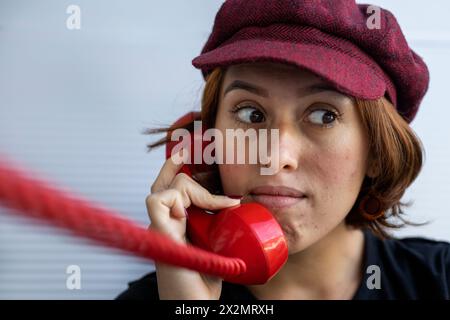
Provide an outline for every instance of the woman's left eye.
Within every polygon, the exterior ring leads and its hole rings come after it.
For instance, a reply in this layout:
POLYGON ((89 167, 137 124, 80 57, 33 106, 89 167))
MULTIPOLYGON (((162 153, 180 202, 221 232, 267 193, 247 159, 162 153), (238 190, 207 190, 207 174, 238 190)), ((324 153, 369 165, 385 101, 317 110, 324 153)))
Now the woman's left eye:
POLYGON ((329 127, 333 126, 333 122, 335 122, 335 120, 339 118, 339 115, 335 112, 330 110, 324 109, 319 109, 311 112, 308 116, 308 120, 313 123, 324 127, 329 127))

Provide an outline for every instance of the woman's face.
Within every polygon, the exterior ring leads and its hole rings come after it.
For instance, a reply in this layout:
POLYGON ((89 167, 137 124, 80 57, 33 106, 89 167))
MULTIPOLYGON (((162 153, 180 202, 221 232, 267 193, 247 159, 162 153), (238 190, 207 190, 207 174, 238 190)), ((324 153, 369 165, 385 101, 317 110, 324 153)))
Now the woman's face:
POLYGON ((326 83, 312 73, 292 66, 274 63, 253 63, 230 66, 226 71, 221 91, 215 126, 225 135, 225 129, 279 129, 279 160, 274 169, 272 175, 261 175, 261 164, 241 164, 218 164, 224 194, 245 195, 241 203, 252 202, 260 202, 270 210, 280 224, 287 239, 290 254, 300 251, 321 239, 342 223, 355 202, 368 167, 368 139, 355 105, 353 99, 328 87, 326 83), (303 198, 278 197, 263 194, 271 189, 255 189, 263 186, 292 188, 304 194, 303 198))

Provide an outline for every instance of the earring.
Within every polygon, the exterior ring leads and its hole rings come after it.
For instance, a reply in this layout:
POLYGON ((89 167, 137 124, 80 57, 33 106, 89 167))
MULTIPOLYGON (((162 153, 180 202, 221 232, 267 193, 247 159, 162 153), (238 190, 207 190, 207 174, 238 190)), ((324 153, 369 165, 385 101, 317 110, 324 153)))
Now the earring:
POLYGON ((382 209, 382 205, 380 200, 376 197, 372 195, 369 193, 362 198, 359 204, 359 213, 365 218, 370 221, 374 221, 384 215, 384 210, 382 209))

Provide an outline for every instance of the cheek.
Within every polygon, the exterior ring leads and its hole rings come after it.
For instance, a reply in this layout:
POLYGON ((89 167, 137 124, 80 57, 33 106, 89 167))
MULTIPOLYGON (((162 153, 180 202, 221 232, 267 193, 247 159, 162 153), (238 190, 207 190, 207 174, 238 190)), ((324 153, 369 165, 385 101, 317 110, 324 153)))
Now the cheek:
POLYGON ((244 165, 218 164, 220 176, 224 193, 230 195, 240 195, 245 193, 246 189, 245 189, 249 174, 249 170, 248 166, 244 165))
POLYGON ((313 185, 313 191, 317 197, 322 203, 343 211, 351 208, 359 192, 365 173, 365 149, 362 144, 353 141, 353 143, 339 144, 325 150, 318 150, 311 159, 312 175, 310 178, 313 185))
POLYGON ((364 176, 364 162, 361 155, 356 149, 345 148, 337 150, 331 150, 326 153, 320 153, 320 156, 316 157, 317 170, 327 185, 331 187, 336 186, 349 186, 347 185, 358 181, 364 176))

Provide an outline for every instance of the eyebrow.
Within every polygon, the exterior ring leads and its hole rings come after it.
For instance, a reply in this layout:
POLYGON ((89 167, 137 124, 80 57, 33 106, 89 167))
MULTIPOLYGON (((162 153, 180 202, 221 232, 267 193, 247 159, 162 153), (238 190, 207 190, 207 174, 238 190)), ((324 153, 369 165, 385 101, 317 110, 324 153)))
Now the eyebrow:
MULTIPOLYGON (((245 81, 239 80, 235 80, 226 88, 224 92, 224 96, 231 91, 240 89, 243 90, 248 91, 257 95, 267 98, 269 97, 269 93, 267 89, 260 87, 245 81)), ((325 91, 331 91, 340 94, 342 94, 330 85, 325 83, 318 83, 304 88, 298 89, 298 96, 302 96, 306 91, 306 95, 310 95, 314 93, 325 91)))

